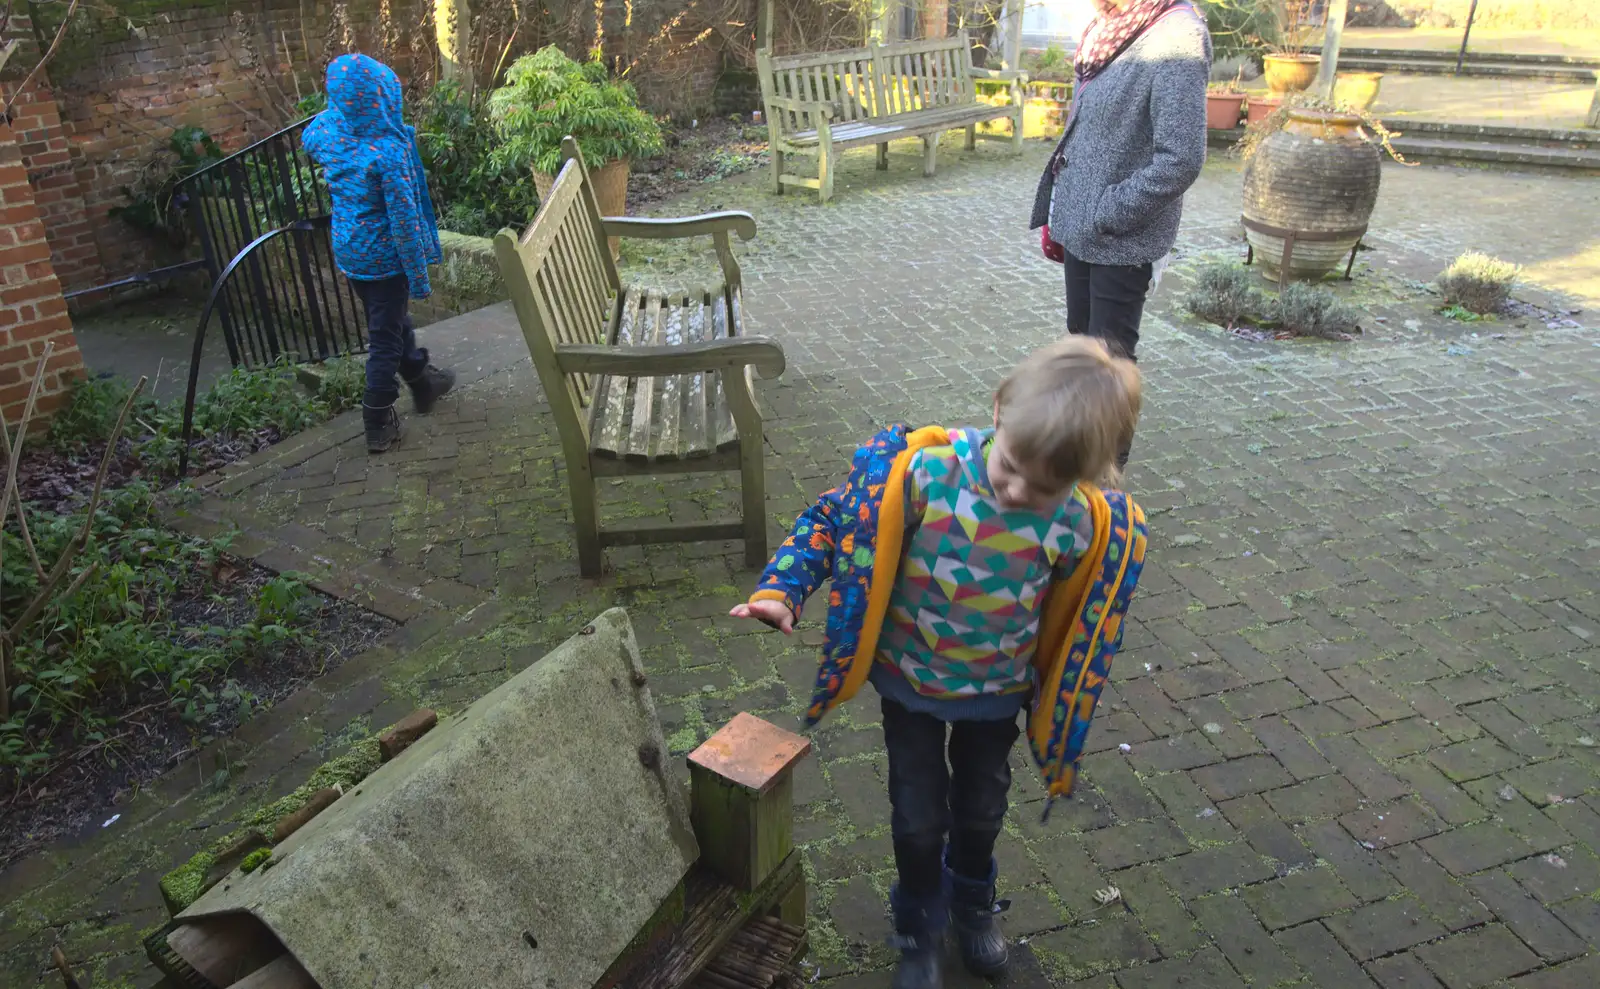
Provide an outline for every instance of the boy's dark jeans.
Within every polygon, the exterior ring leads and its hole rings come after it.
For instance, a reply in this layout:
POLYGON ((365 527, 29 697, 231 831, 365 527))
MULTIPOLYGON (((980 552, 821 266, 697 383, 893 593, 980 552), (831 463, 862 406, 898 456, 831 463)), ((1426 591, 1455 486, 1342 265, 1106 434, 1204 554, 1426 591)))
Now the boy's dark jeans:
POLYGON ((420 375, 428 363, 427 351, 417 348, 414 328, 408 313, 410 291, 408 278, 404 274, 381 280, 351 280, 351 284, 364 305, 367 317, 369 350, 366 370, 367 382, 364 404, 372 408, 385 408, 397 402, 399 390, 396 374, 408 380, 420 375))
POLYGON ((888 753, 893 842, 901 889, 913 897, 936 897, 942 889, 945 847, 948 835, 951 869, 961 876, 981 881, 989 878, 994 846, 1006 814, 1011 776, 1009 757, 1020 731, 1016 720, 944 722, 930 715, 914 713, 892 700, 882 699, 883 732, 888 753))

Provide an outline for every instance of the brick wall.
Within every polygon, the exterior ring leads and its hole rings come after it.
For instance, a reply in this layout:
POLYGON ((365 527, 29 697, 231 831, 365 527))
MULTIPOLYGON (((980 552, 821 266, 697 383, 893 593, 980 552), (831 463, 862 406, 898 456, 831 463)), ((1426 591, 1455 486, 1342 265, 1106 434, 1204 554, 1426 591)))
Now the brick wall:
MULTIPOLYGON (((177 261, 177 253, 168 245, 135 232, 109 212, 127 202, 122 189, 136 186, 177 127, 200 126, 230 152, 289 123, 292 104, 301 93, 310 91, 326 60, 347 50, 362 50, 391 62, 404 77, 432 67, 420 0, 361 0, 356 4, 308 5, 303 21, 301 0, 265 0, 239 12, 229 6, 173 6, 158 15, 134 18, 133 26, 114 20, 85 20, 55 60, 18 101, 16 129, 24 161, 35 182, 59 278, 70 292, 177 261), (286 67, 286 49, 300 67, 299 84, 286 67)), ((37 60, 28 19, 13 14, 6 33, 29 44, 12 61, 25 69, 37 60)), ((16 87, 21 72, 13 72, 8 86, 16 87)))
POLYGON ((46 414, 59 406, 72 379, 83 373, 83 365, 61 288, 53 267, 44 216, 36 201, 23 154, 11 127, 0 119, 0 414, 9 422, 17 421, 29 391, 33 371, 47 343, 55 343, 55 352, 49 363, 38 406, 46 414))

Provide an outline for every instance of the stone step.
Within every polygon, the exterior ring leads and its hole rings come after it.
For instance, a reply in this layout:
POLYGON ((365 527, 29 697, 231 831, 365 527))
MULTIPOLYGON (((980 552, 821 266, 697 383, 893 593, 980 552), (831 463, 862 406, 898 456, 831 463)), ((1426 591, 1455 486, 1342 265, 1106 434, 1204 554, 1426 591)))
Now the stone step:
POLYGON ((1366 56, 1356 56, 1341 52, 1338 69, 1345 71, 1384 72, 1488 78, 1515 78, 1592 85, 1596 78, 1596 69, 1581 65, 1466 62, 1457 74, 1455 57, 1442 54, 1429 58, 1397 58, 1389 54, 1366 56))
POLYGON ((1557 148, 1573 151, 1586 151, 1600 148, 1600 131, 1554 128, 1530 128, 1500 125, 1473 124, 1403 118, 1383 118, 1382 123, 1392 131, 1403 134, 1408 138, 1423 138, 1462 141, 1477 143, 1557 148))
MULTIPOLYGON (((1397 120, 1393 129, 1403 134, 1392 141, 1394 148, 1408 160, 1434 164, 1471 162, 1513 168, 1572 171, 1600 174, 1600 150, 1589 145, 1575 146, 1573 142, 1563 142, 1552 146, 1533 142, 1513 143, 1505 140, 1473 139, 1448 132, 1419 136, 1414 122, 1408 126, 1397 120)), ((1209 143, 1213 148, 1233 147, 1244 136, 1245 130, 1241 128, 1229 131, 1209 131, 1209 143)))
POLYGON ((1509 166, 1576 170, 1600 174, 1600 150, 1579 149, 1533 145, 1516 145, 1487 141, 1462 140, 1448 137, 1417 137, 1406 135, 1392 141, 1394 148, 1408 158, 1424 161, 1476 162, 1509 166))
MULTIPOLYGON (((1465 59, 1466 65, 1483 64, 1525 66, 1562 66, 1595 69, 1600 69, 1600 57, 1577 55, 1480 52, 1468 50, 1465 59)), ((1345 58, 1382 59, 1397 61, 1448 61, 1453 68, 1457 55, 1455 51, 1440 49, 1409 49, 1342 46, 1340 50, 1341 64, 1345 58)), ((1308 46, 1307 53, 1321 54, 1321 46, 1308 46)))

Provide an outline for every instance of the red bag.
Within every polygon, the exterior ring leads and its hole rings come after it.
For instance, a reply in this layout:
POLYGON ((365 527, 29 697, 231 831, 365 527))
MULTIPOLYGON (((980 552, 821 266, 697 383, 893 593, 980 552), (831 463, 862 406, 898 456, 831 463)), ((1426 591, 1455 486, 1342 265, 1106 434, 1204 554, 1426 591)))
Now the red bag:
POLYGON ((1049 226, 1045 225, 1041 231, 1041 249, 1046 258, 1058 264, 1064 264, 1065 258, 1065 252, 1063 247, 1051 239, 1049 226))

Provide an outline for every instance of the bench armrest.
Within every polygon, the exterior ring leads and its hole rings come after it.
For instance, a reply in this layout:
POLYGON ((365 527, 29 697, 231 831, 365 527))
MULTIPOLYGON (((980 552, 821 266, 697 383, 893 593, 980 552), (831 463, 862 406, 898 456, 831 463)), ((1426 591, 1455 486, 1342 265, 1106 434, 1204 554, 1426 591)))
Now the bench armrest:
POLYGON ((678 239, 727 232, 735 233, 744 241, 752 240, 756 233, 756 221, 749 213, 741 211, 723 211, 694 216, 671 218, 603 217, 602 222, 607 236, 635 239, 678 239))
POLYGON ((785 355, 780 345, 770 338, 759 336, 743 336, 724 340, 676 345, 659 345, 622 347, 599 345, 559 345, 556 349, 557 360, 563 372, 569 374, 605 374, 651 378, 698 372, 717 372, 753 367, 762 378, 769 379, 781 375, 786 367, 785 355))
POLYGON ((1014 81, 1026 84, 1029 80, 1029 74, 1023 70, 978 68, 974 67, 970 70, 974 78, 1008 81, 1014 81))
POLYGON ((819 115, 825 120, 831 120, 834 112, 833 104, 817 101, 803 101, 779 97, 767 97, 764 101, 770 108, 802 114, 812 114, 819 115))

